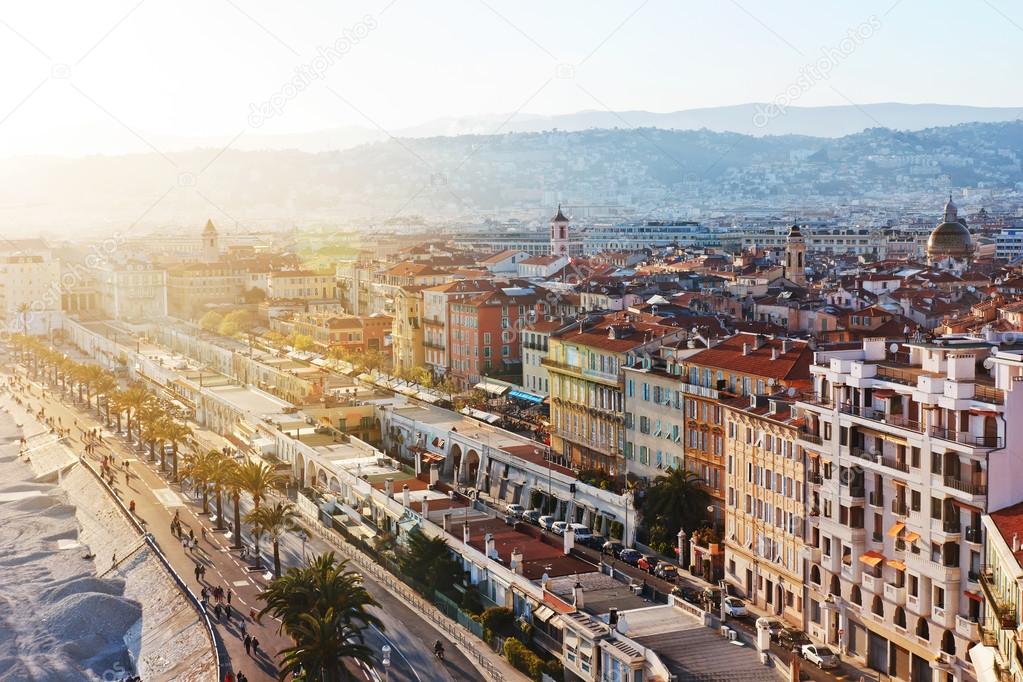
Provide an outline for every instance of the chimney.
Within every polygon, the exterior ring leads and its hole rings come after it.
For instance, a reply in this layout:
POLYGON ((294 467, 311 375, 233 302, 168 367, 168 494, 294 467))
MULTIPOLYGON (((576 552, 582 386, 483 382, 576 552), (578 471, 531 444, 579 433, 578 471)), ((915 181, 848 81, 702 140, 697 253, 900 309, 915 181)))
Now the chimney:
POLYGON ((463 523, 463 543, 467 545, 469 544, 470 534, 469 524, 467 523, 463 523))
POLYGON ((511 553, 510 558, 510 567, 513 572, 521 576, 523 572, 523 554, 520 548, 514 548, 511 553))
POLYGON ((393 496, 393 478, 386 478, 385 481, 385 485, 384 490, 387 497, 390 498, 393 496))
POLYGON ((577 581, 573 588, 573 600, 574 606, 577 611, 581 611, 584 607, 584 589, 580 582, 577 581))
POLYGON ((574 545, 574 530, 568 525, 565 529, 563 537, 563 552, 565 555, 569 555, 574 545))
POLYGON ((613 629, 617 625, 618 619, 618 607, 610 607, 608 611, 608 623, 613 629))
POLYGON ((421 502, 421 514, 424 519, 428 517, 429 510, 428 501, 425 495, 421 502))
POLYGON ((773 347, 772 346, 771 353, 771 359, 773 360, 777 360, 778 358, 778 349, 773 347))
POLYGON ((404 484, 402 489, 403 501, 403 506, 410 509, 410 492, 408 484, 404 484))
POLYGON ((1015 553, 1020 551, 1020 539, 1018 533, 1014 533, 1012 540, 1012 551, 1015 553))
POLYGON ((750 351, 750 346, 747 342, 743 344, 742 355, 744 356, 748 356, 750 351))
POLYGON ((486 533, 484 538, 485 548, 485 555, 489 558, 498 558, 496 550, 496 544, 492 533, 486 533))
POLYGON ((789 339, 783 338, 781 341, 781 353, 784 354, 789 351, 789 339))
POLYGON ((442 516, 442 525, 445 532, 450 532, 451 512, 449 511, 445 511, 442 516))
POLYGON ((430 466, 430 477, 429 479, 431 487, 435 487, 439 480, 439 465, 436 463, 432 463, 430 466))

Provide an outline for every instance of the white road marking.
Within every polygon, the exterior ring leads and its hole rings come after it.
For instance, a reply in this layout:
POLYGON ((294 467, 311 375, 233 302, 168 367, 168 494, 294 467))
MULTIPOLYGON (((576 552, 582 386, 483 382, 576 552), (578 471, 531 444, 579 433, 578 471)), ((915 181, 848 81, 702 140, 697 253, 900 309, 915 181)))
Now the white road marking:
POLYGON ((249 584, 247 580, 238 580, 240 581, 235 581, 230 584, 235 587, 245 587, 249 584))
POLYGON ((151 491, 161 504, 166 507, 182 507, 186 506, 179 495, 169 488, 158 488, 151 491))

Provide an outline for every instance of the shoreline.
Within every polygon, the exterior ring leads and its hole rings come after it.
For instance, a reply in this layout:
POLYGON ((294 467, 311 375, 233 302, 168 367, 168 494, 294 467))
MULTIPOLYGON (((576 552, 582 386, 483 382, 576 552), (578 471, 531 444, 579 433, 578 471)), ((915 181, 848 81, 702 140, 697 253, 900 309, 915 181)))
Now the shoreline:
MULTIPOLYGON (((144 680, 216 681, 219 676, 217 641, 187 588, 93 467, 13 399, 9 392, 0 396, 0 448, 0 463, 8 473, 20 468, 25 474, 0 482, 0 519, 5 520, 25 507, 43 509, 30 523, 41 524, 55 508, 62 519, 56 551, 37 548, 24 563, 41 577, 31 586, 23 607, 32 613, 31 620, 41 620, 48 630, 23 622, 29 618, 0 613, 0 632, 6 621, 17 634, 6 657, 20 661, 20 668, 33 679, 81 679, 118 680, 137 675, 144 680), (19 456, 19 435, 27 438, 26 455, 19 456), (49 613, 56 607, 45 600, 52 598, 69 612, 49 613), (35 670, 32 663, 36 658, 51 659, 35 670), (51 651, 39 653, 44 641, 51 651)), ((0 677, 15 671, 0 669, 0 677)))

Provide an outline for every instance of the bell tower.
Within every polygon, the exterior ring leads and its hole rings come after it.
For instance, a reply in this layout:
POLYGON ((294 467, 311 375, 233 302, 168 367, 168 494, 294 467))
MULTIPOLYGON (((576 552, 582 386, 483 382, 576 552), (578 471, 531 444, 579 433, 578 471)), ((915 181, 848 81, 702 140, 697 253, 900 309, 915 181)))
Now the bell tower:
POLYGON ((202 234, 202 246, 201 257, 203 262, 214 262, 218 261, 220 257, 218 239, 218 234, 211 220, 208 220, 202 234))
POLYGON ((551 255, 556 256, 570 256, 569 221, 562 212, 560 203, 556 215, 551 219, 550 228, 551 255))
POLYGON ((783 269, 784 277, 793 283, 801 286, 806 284, 805 267, 806 242, 798 226, 794 224, 790 229, 786 243, 784 265, 783 269))

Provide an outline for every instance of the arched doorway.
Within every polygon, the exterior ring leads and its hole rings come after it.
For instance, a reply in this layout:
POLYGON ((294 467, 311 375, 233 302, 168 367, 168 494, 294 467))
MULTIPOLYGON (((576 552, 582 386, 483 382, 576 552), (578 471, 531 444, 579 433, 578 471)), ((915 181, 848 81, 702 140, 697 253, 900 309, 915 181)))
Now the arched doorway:
POLYGON ((480 464, 480 455, 474 450, 469 450, 465 457, 463 481, 472 486, 476 486, 480 464))
POLYGON ((462 452, 460 446, 457 444, 452 444, 450 451, 449 458, 451 465, 450 473, 453 480, 457 479, 460 473, 461 462, 462 458, 462 452))
POLYGON ((302 453, 296 453, 294 463, 294 475, 296 479, 301 482, 303 486, 306 484, 305 465, 305 459, 302 453))
POLYGON ((941 651, 954 656, 956 652, 956 646, 954 634, 949 630, 945 630, 942 636, 941 647, 941 651))
POLYGON ((325 471, 321 469, 317 474, 316 481, 317 485, 322 489, 327 489, 327 477, 325 471))
POLYGON ((329 490, 335 493, 340 493, 341 487, 339 481, 336 477, 331 477, 329 481, 329 487, 328 485, 329 490))

